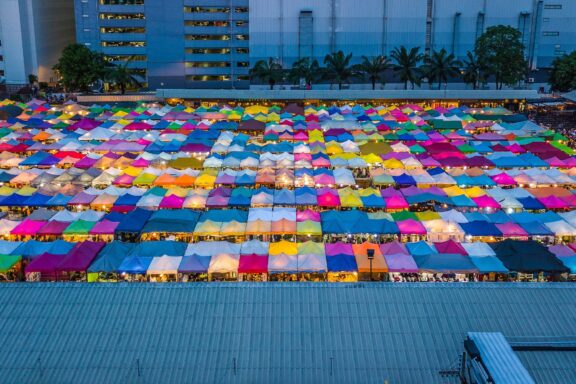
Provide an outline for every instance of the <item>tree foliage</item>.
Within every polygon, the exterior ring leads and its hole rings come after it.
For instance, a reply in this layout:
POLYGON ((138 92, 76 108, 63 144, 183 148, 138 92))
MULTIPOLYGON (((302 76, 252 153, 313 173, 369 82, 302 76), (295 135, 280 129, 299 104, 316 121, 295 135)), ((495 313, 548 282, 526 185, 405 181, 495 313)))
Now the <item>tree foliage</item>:
POLYGON ((481 66, 484 68, 487 75, 493 75, 495 79, 497 89, 502 89, 503 85, 513 86, 524 78, 527 69, 527 65, 524 55, 524 51, 525 47, 521 41, 521 33, 515 28, 509 26, 500 25, 489 27, 477 40, 475 46, 475 53, 481 66))
POLYGON ((553 91, 566 92, 576 89, 576 50, 568 55, 564 55, 555 59, 552 64, 552 68, 550 74, 549 83, 553 91))
POLYGON ((250 71, 250 76, 253 78, 259 79, 260 81, 268 83, 272 91, 276 83, 282 81, 284 74, 282 65, 274 60, 272 57, 267 60, 261 60, 255 63, 254 67, 250 71))
POLYGON ((105 79, 117 85, 121 89, 121 94, 125 94, 128 85, 141 86, 140 82, 138 80, 133 73, 132 69, 129 66, 133 59, 133 57, 131 57, 123 63, 106 68, 105 75, 105 79))
POLYGON ((418 47, 413 48, 408 51, 404 45, 400 47, 397 47, 392 51, 391 56, 395 63, 393 67, 394 70, 404 84, 404 89, 408 89, 408 84, 409 82, 414 90, 414 85, 420 85, 421 81, 421 71, 419 67, 420 62, 422 61, 424 56, 419 52, 420 48, 418 47))
POLYGON ((337 83, 340 91, 343 83, 348 83, 350 79, 354 76, 354 71, 350 64, 352 57, 352 53, 345 55, 341 50, 325 56, 324 63, 326 67, 326 77, 333 83, 337 83))
POLYGON ((458 61, 453 53, 449 53, 443 48, 439 51, 433 51, 431 55, 425 59, 424 73, 428 78, 430 84, 438 83, 438 89, 440 89, 442 84, 447 84, 449 78, 456 78, 459 74, 461 63, 458 61))
POLYGON ((389 68, 390 64, 386 56, 379 55, 370 59, 366 56, 362 56, 363 61, 355 67, 357 71, 371 82, 372 88, 374 90, 376 86, 376 83, 384 83, 383 75, 385 70, 389 68))
POLYGON ((481 83, 485 81, 482 67, 473 52, 467 51, 466 57, 463 61, 463 75, 462 77, 465 83, 472 85, 473 89, 477 89, 481 83))
POLYGON ((320 80, 322 76, 322 70, 317 60, 313 60, 309 57, 305 57, 298 60, 294 63, 288 75, 289 80, 294 84, 298 84, 303 78, 307 86, 311 86, 320 80))
POLYGON ((62 83, 67 90, 71 92, 76 91, 88 91, 90 87, 94 82, 103 78, 105 71, 105 62, 101 54, 92 51, 82 44, 72 44, 65 47, 54 69, 60 74, 62 83))

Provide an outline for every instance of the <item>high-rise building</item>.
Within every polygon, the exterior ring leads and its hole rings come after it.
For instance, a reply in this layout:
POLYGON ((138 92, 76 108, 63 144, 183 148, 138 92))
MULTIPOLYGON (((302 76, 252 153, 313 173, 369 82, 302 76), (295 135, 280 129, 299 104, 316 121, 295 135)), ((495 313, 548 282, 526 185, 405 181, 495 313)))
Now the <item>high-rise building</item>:
POLYGON ((354 64, 363 56, 389 55, 396 46, 421 47, 424 53, 443 48, 461 58, 474 48, 475 39, 490 26, 504 24, 519 28, 525 48, 525 55, 532 69, 547 68, 555 58, 576 49, 576 0, 470 0, 466 1, 440 0, 75 0, 78 41, 93 49, 104 53, 110 61, 116 62, 131 59, 130 66, 136 69, 150 88, 245 88, 249 86, 248 69, 259 60, 272 58, 288 69, 298 58, 311 57, 322 61, 326 54, 340 50, 354 53, 354 64))
POLYGON ((75 36, 73 9, 74 5, 73 0, 0 0, 0 76, 9 88, 16 89, 28 83, 28 75, 35 74, 41 82, 50 82, 58 80, 52 69, 56 63, 63 48, 68 44, 74 42, 75 36))

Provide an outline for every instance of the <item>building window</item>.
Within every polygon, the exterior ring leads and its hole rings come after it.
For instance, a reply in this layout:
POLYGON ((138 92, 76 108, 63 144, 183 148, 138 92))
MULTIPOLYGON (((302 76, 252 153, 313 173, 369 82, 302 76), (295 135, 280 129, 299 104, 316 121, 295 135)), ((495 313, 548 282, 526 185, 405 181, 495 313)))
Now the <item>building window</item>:
POLYGON ((237 67, 244 68, 250 67, 249 66, 249 62, 237 62, 237 67))
POLYGON ((227 48, 187 48, 185 52, 187 53, 185 54, 228 54, 232 51, 231 50, 227 48))
POLYGON ((200 6, 196 6, 192 7, 188 6, 184 8, 184 12, 187 13, 228 13, 230 12, 230 8, 226 7, 214 7, 200 6))
POLYGON ((247 75, 241 75, 236 77, 237 81, 247 81, 251 78, 247 75))
POLYGON ((228 35, 210 35, 202 34, 200 35, 186 35, 185 38, 187 40, 205 40, 203 41, 214 40, 218 41, 221 40, 230 40, 230 36, 228 35))
POLYGON ((146 16, 142 13, 100 13, 100 19, 109 20, 144 20, 146 16))
POLYGON ((146 42, 142 41, 105 41, 101 42, 101 47, 144 47, 146 46, 146 42))
POLYGON ((186 62, 185 64, 186 68, 223 68, 230 67, 232 63, 228 62, 186 62))
POLYGON ((4 61, 3 56, 4 55, 0 55, 0 62, 4 61))
POLYGON ((249 54, 249 48, 236 48, 236 53, 241 54, 249 54))
POLYGON ((544 36, 559 36, 559 32, 555 31, 543 31, 542 34, 544 36))
POLYGON ((230 22, 226 21, 191 21, 187 20, 186 22, 185 20, 185 26, 198 27, 228 27, 230 22))
POLYGON ((239 27, 244 27, 248 26, 248 21, 236 21, 236 26, 239 27))
POLYGON ((0 76, 4 76, 5 74, 4 70, 0 70, 0 76))
POLYGON ((123 33, 144 33, 146 32, 145 28, 139 27, 101 27, 100 32, 104 34, 123 33))
POLYGON ((248 13, 248 7, 236 7, 235 10, 236 13, 248 13))
POLYGON ((246 41, 249 40, 249 35, 245 34, 238 34, 236 35, 235 36, 236 40, 246 41))
POLYGON ((144 0, 100 0, 100 5, 144 5, 144 0))
POLYGON ((545 4, 544 7, 544 9, 552 9, 557 10, 562 9, 562 4, 545 4))
POLYGON ((104 59, 109 62, 123 62, 130 60, 133 62, 143 62, 147 61, 147 56, 145 55, 106 55, 105 54, 104 59))
POLYGON ((226 75, 189 75, 185 77, 187 81, 230 81, 230 76, 226 75))

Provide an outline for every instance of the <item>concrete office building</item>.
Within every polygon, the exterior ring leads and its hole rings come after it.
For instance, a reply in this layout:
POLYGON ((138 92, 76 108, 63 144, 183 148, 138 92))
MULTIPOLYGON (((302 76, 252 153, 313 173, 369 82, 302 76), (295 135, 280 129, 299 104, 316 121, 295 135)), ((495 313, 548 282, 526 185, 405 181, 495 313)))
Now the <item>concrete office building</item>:
POLYGON ((74 42, 75 33, 73 13, 74 0, 0 0, 0 77, 10 90, 15 90, 28 83, 28 74, 36 74, 41 82, 57 81, 52 68, 57 61, 63 48, 68 44, 74 42))
POLYGON ((569 0, 470 0, 463 2, 447 0, 81 0, 75 0, 78 41, 102 52, 112 61, 124 60, 129 56, 134 56, 132 66, 139 69, 151 88, 245 88, 249 86, 248 70, 256 61, 272 57, 288 68, 299 58, 309 56, 322 61, 326 54, 335 51, 353 52, 357 63, 362 56, 389 55, 395 46, 420 47, 426 52, 444 48, 462 58, 474 45, 475 39, 490 26, 504 24, 516 27, 521 31, 527 58, 533 70, 550 66, 554 58, 576 49, 576 2, 569 0))

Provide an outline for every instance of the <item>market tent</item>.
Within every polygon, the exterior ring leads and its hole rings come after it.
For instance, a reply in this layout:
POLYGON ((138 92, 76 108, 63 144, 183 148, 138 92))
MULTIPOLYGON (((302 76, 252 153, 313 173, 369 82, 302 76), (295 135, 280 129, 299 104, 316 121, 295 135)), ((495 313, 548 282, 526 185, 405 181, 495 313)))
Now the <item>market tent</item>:
POLYGON ((12 255, 0 254, 0 273, 7 273, 19 263, 22 261, 22 256, 18 255, 12 255))
POLYGON ((480 273, 489 273, 493 272, 500 273, 508 273, 508 270, 496 256, 494 250, 486 243, 476 242, 474 243, 461 243, 462 246, 469 255, 471 260, 478 269, 480 273))
POLYGON ((152 261, 153 257, 145 256, 127 256, 122 262, 118 268, 117 272, 124 274, 146 274, 149 266, 152 261))
POLYGON ((178 273, 207 273, 209 265, 211 260, 211 256, 204 256, 192 254, 192 255, 183 256, 180 264, 178 268, 178 273))
POLYGON ((378 244, 370 243, 366 242, 361 244, 353 244, 352 247, 353 251, 358 267, 358 272, 370 272, 370 262, 367 255, 367 250, 369 249, 374 250, 374 257, 372 261, 372 272, 378 273, 383 272, 388 272, 388 267, 384 258, 381 252, 378 244))
POLYGON ((88 272, 98 272, 111 273, 116 272, 124 259, 132 250, 137 245, 134 243, 130 243, 115 241, 105 245, 94 262, 88 267, 88 272))
POLYGON ((56 272, 56 268, 59 263, 64 259, 65 255, 60 255, 49 253, 43 253, 30 262, 25 268, 25 274, 34 273, 40 273, 43 279, 47 279, 54 280, 57 276, 56 272))
POLYGON ((240 255, 240 257, 238 269, 238 273, 252 273, 256 274, 268 272, 268 254, 260 254, 260 255, 252 253, 253 254, 244 254, 240 255))
POLYGON ((165 255, 181 256, 185 254, 188 244, 184 242, 172 241, 145 241, 137 244, 132 250, 128 256, 135 257, 151 257, 149 258, 165 255))
POLYGON ((153 258, 146 272, 147 275, 158 275, 167 274, 178 275, 178 269, 180 265, 182 260, 182 256, 175 256, 164 255, 153 258))
POLYGON ((105 242, 96 242, 86 241, 81 243, 77 243, 74 247, 63 259, 57 266, 56 271, 60 272, 88 271, 87 270, 92 262, 105 245, 105 242))
POLYGON ((240 255, 232 253, 217 253, 211 258, 208 270, 209 273, 234 273, 238 272, 239 263, 240 255))
POLYGON ((477 267, 472 262, 469 257, 459 254, 449 254, 436 253, 428 255, 414 255, 413 257, 417 264, 420 272, 439 273, 465 273, 465 274, 478 272, 477 267))
POLYGON ((412 256, 406 253, 385 253, 384 256, 389 272, 408 273, 418 273, 418 266, 412 256))
POLYGON ((356 260, 353 254, 346 254, 342 253, 340 254, 327 255, 326 258, 327 268, 329 272, 357 272, 358 268, 357 265, 356 260))
POLYGON ((542 244, 533 240, 523 241, 507 239, 501 242, 491 243, 491 247, 507 269, 511 271, 518 272, 533 273, 542 271, 552 273, 561 273, 568 272, 568 269, 542 244))

